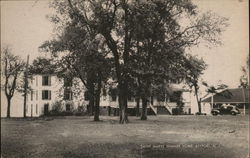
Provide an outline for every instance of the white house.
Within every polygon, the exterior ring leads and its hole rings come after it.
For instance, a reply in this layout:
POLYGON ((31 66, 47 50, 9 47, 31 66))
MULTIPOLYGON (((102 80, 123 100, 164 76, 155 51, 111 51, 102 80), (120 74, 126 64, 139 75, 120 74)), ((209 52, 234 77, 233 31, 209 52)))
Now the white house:
MULTIPOLYGON (((28 93, 27 97, 26 112, 26 116, 31 117, 36 117, 40 116, 45 115, 52 109, 56 102, 60 102, 61 105, 64 111, 75 109, 79 106, 87 106, 88 102, 85 100, 84 95, 83 85, 79 79, 71 79, 70 78, 60 79, 55 75, 47 74, 43 75, 34 75, 29 82, 29 86, 33 89, 28 93)), ((191 90, 184 84, 171 84, 171 88, 176 92, 180 92, 182 100, 184 104, 183 108, 183 112, 187 114, 195 114, 198 110, 197 101, 196 103, 195 97, 191 90)), ((156 114, 172 114, 174 109, 178 106, 176 100, 172 100, 171 97, 167 97, 166 96, 164 100, 160 100, 156 97, 152 97, 148 104, 148 108, 156 114)), ((23 109, 24 101, 23 97, 20 93, 16 92, 12 99, 11 108, 11 117, 23 117, 23 109)), ((118 102, 118 96, 107 96, 101 95, 100 104, 101 109, 108 109, 107 107, 115 109, 119 109, 118 102)), ((1 91, 1 117, 6 117, 7 102, 3 91, 1 91)), ((128 109, 135 109, 136 105, 135 98, 131 97, 128 100, 128 109)))

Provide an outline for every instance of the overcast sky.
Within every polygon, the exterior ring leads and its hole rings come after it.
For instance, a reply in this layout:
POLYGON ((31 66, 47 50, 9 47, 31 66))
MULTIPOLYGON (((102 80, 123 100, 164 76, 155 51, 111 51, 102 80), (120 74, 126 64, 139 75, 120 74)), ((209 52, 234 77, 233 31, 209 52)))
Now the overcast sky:
MULTIPOLYGON (((237 87, 239 84, 239 79, 242 74, 241 70, 241 66, 244 66, 249 52, 249 42, 248 21, 249 17, 248 12, 248 0, 195 0, 194 3, 197 4, 199 9, 203 12, 210 10, 222 16, 229 18, 230 25, 222 35, 222 39, 223 45, 221 46, 210 49, 203 46, 198 47, 191 50, 192 53, 197 55, 205 60, 208 65, 207 69, 202 77, 206 81, 211 84, 216 84, 220 81, 232 87, 237 87)), ((40 0, 37 1, 1 1, 1 46, 8 44, 12 46, 13 53, 21 56, 25 59, 28 53, 31 59, 35 58, 39 55, 38 48, 44 41, 50 39, 53 31, 53 27, 46 17, 47 14, 51 13, 52 9, 48 8, 48 1, 40 0)))

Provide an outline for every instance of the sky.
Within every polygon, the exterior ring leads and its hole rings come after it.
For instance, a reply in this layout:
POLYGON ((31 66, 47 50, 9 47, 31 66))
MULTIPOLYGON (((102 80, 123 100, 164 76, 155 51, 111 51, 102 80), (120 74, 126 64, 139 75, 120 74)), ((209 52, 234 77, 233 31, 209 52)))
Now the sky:
MULTIPOLYGON (((215 85, 219 83, 227 84, 230 87, 237 87, 239 84, 239 79, 242 74, 241 69, 242 66, 246 65, 246 60, 249 53, 249 27, 248 0, 192 0, 198 7, 201 12, 205 12, 210 10, 222 16, 229 18, 229 27, 222 33, 221 37, 223 45, 211 48, 208 48, 204 46, 195 47, 190 50, 191 53, 196 55, 201 58, 207 63, 208 67, 204 72, 202 79, 206 81, 211 85, 215 85)), ((10 0, 12 1, 1 1, 1 47, 8 45, 10 45, 13 53, 20 56, 25 60, 29 53, 31 61, 43 53, 38 51, 38 47, 45 41, 52 38, 53 30, 53 24, 45 17, 53 11, 48 5, 49 1, 43 0, 16 1, 10 0)))

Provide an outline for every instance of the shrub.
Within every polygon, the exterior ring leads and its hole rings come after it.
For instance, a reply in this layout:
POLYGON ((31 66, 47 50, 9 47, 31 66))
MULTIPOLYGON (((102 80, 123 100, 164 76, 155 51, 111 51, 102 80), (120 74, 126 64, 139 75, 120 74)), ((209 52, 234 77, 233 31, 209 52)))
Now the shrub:
POLYGON ((61 102, 59 101, 57 101, 52 104, 52 109, 49 113, 49 115, 55 116, 59 115, 63 112, 63 108, 61 102))
POLYGON ((178 115, 179 113, 179 108, 173 108, 172 111, 173 116, 174 115, 178 115))
POLYGON ((74 115, 78 116, 82 116, 87 114, 86 111, 86 106, 80 105, 82 106, 78 106, 76 110, 74 111, 74 115))

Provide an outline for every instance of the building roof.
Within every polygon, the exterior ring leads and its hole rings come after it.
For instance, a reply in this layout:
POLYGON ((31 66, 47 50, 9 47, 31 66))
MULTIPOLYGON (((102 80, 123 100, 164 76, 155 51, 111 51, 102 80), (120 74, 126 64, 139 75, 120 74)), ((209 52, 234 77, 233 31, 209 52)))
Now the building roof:
MULTIPOLYGON (((237 88, 233 89, 228 89, 216 94, 214 96, 213 95, 214 103, 250 103, 250 99, 249 95, 250 93, 250 89, 248 88, 237 88)), ((202 100, 202 102, 211 102, 211 97, 205 98, 207 99, 202 100)))

